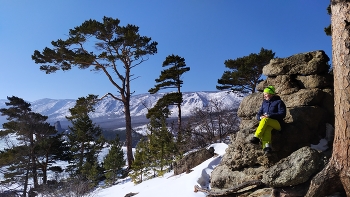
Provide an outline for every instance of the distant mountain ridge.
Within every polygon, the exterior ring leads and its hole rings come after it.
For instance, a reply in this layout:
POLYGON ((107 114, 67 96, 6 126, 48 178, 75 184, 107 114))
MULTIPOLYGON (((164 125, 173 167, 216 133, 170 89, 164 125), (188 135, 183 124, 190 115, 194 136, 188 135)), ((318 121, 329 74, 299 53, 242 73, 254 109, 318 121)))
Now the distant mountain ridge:
MULTIPOLYGON (((183 93, 182 115, 185 117, 190 115, 192 110, 196 108, 202 108, 208 105, 211 100, 220 102, 223 108, 238 108, 238 107, 243 97, 240 93, 228 93, 224 91, 211 92, 207 91, 202 91, 198 92, 187 92, 183 93)), ((53 99, 45 98, 30 102, 33 111, 49 117, 47 122, 53 123, 57 121, 63 122, 63 125, 67 124, 65 116, 70 116, 69 109, 74 107, 76 99, 53 99)), ((97 123, 101 124, 105 123, 110 125, 114 122, 120 122, 120 125, 123 125, 124 118, 123 107, 124 109, 122 102, 116 100, 110 97, 101 100, 95 107, 95 112, 91 114, 91 118, 97 123)), ((162 93, 150 94, 146 93, 137 95, 131 97, 130 108, 132 118, 134 123, 147 121, 146 120, 145 116, 147 112, 147 108, 151 108, 157 101, 160 98, 167 93, 162 93)), ((177 109, 174 105, 169 108, 172 112, 172 117, 177 117, 177 109)), ((5 99, 0 99, 0 108, 6 107, 5 102, 9 101, 5 99)), ((5 117, 1 117, 0 122, 1 124, 5 122, 5 117)))

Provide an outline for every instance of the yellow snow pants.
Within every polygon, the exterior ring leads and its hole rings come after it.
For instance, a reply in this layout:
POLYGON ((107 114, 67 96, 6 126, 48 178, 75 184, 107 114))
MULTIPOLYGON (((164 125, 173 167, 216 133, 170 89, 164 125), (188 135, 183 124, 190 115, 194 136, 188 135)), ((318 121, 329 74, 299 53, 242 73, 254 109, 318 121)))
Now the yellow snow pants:
POLYGON ((270 147, 271 139, 271 131, 274 129, 280 131, 281 129, 281 127, 278 121, 274 119, 268 118, 262 118, 260 122, 255 133, 255 137, 259 138, 262 142, 262 146, 263 148, 268 147, 270 147))

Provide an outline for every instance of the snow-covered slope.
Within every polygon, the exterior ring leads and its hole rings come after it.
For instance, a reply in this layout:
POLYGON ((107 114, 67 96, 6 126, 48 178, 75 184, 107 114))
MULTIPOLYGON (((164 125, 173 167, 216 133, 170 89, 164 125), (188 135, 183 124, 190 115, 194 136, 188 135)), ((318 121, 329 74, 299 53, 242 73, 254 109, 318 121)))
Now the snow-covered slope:
POLYGON ((123 180, 118 184, 108 188, 101 188, 94 192, 94 196, 99 197, 123 197, 130 193, 137 193, 136 197, 161 197, 165 196, 170 197, 203 197, 208 196, 202 192, 194 193, 194 186, 198 185, 203 188, 210 188, 209 181, 210 175, 213 169, 220 163, 223 156, 228 145, 223 143, 218 143, 211 145, 214 149, 217 156, 211 158, 205 161, 201 164, 193 168, 189 174, 183 173, 179 175, 173 176, 174 172, 172 171, 166 174, 162 177, 157 177, 143 182, 137 185, 131 182, 130 178, 123 180))

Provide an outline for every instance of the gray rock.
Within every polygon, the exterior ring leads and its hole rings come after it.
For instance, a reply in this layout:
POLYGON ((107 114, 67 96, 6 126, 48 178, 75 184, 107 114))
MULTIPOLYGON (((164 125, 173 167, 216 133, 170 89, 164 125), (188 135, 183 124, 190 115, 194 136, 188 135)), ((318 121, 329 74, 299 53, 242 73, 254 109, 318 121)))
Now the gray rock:
MULTIPOLYGON (((286 124, 287 123, 295 123, 298 127, 302 127, 313 130, 317 129, 321 129, 319 125, 319 124, 324 122, 326 119, 327 111, 319 106, 299 106, 297 107, 293 107, 288 109, 287 111, 287 115, 285 119, 286 124)), ((325 124, 322 128, 326 128, 325 124)))
POLYGON ((306 53, 302 53, 291 56, 287 58, 280 58, 272 59, 268 65, 263 68, 263 74, 270 77, 272 76, 285 75, 312 75, 316 74, 327 73, 329 69, 328 60, 329 62, 329 57, 321 50, 315 51, 306 53))
POLYGON ((291 94, 296 92, 300 89, 298 85, 297 80, 293 79, 296 78, 289 75, 278 75, 280 76, 272 77, 266 77, 268 78, 257 85, 257 90, 261 92, 268 86, 272 85, 273 86, 276 88, 275 90, 278 95, 286 95, 291 94))
POLYGON ((272 187, 277 187, 292 186, 300 184, 305 182, 310 179, 310 177, 320 170, 323 165, 322 158, 321 154, 314 150, 309 147, 303 147, 290 155, 286 158, 281 160, 273 166, 266 170, 263 174, 262 182, 272 187))
POLYGON ((259 109, 262 102, 263 97, 262 93, 258 92, 259 93, 254 93, 247 96, 243 98, 237 112, 237 114, 240 118, 245 119, 250 119, 255 118, 256 114, 259 109))
POLYGON ((222 157, 221 164, 226 165, 233 171, 237 170, 241 170, 245 168, 246 167, 251 167, 264 165, 264 163, 259 162, 258 158, 264 154, 260 147, 262 146, 258 145, 254 145, 249 142, 249 138, 253 137, 253 131, 252 130, 244 129, 246 130, 241 130, 235 134, 231 135, 231 139, 235 142, 230 144, 226 150, 226 154, 222 157))
POLYGON ((224 165, 219 165, 212 171, 211 176, 211 187, 225 189, 231 188, 241 183, 246 182, 253 180, 261 180, 262 178, 262 174, 266 169, 266 168, 262 166, 255 168, 245 168, 244 170, 240 171, 233 171, 226 166, 224 165))
POLYGON ((272 195, 271 195, 273 191, 271 188, 261 188, 263 189, 259 189, 248 195, 247 197, 276 197, 272 195))
POLYGON ((63 130, 65 129, 62 129, 60 121, 56 121, 54 124, 55 130, 60 133, 61 132, 65 131, 63 130))
POLYGON ((174 162, 174 175, 177 175, 182 173, 185 172, 189 173, 191 169, 195 167, 203 162, 208 159, 214 156, 214 151, 215 151, 213 147, 208 148, 210 149, 204 148, 194 152, 190 153, 183 158, 178 161, 174 162))
POLYGON ((251 129, 255 130, 257 127, 259 123, 259 121, 258 120, 254 118, 255 119, 251 119, 245 120, 246 119, 241 119, 239 129, 251 129))
POLYGON ((328 88, 333 86, 333 76, 329 74, 326 74, 322 75, 306 75, 308 76, 298 75, 296 78, 296 79, 299 83, 299 87, 307 89, 318 88, 328 88))
POLYGON ((281 99, 283 100, 287 107, 306 106, 310 106, 321 105, 322 103, 323 95, 323 91, 320 89, 300 89, 300 90, 296 92, 293 94, 285 95, 281 95, 281 99))
POLYGON ((131 192, 127 194, 123 197, 129 197, 137 195, 139 193, 135 193, 131 192))

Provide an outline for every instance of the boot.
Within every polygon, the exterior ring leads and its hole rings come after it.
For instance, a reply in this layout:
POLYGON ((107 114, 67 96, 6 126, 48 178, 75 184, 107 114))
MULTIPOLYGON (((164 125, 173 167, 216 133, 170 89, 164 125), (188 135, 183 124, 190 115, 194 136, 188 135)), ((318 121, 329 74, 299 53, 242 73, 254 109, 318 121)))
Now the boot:
POLYGON ((259 144, 260 140, 260 139, 254 136, 254 137, 250 139, 250 143, 257 144, 259 144))
POLYGON ((264 154, 268 154, 272 152, 272 149, 270 147, 266 147, 262 150, 266 153, 264 154))

